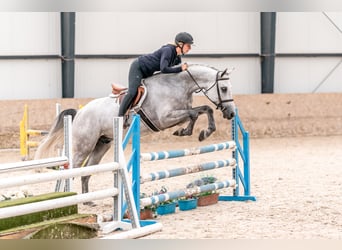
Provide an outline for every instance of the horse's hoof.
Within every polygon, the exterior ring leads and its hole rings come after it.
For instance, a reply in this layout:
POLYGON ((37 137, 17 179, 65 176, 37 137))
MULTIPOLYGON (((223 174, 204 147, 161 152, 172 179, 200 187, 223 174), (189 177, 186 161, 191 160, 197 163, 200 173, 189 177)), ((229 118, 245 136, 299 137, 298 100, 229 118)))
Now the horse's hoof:
POLYGON ((206 139, 208 137, 205 135, 205 131, 203 129, 200 133, 199 137, 199 141, 202 141, 206 139))
POLYGON ((192 135, 192 131, 187 130, 189 129, 183 128, 181 128, 177 130, 173 133, 173 135, 178 136, 190 136, 192 135))
POLYGON ((90 201, 88 202, 84 202, 83 205, 86 205, 91 207, 95 207, 96 205, 94 202, 90 201))
POLYGON ((176 130, 173 134, 173 135, 178 136, 183 136, 183 133, 184 129, 180 129, 176 130))

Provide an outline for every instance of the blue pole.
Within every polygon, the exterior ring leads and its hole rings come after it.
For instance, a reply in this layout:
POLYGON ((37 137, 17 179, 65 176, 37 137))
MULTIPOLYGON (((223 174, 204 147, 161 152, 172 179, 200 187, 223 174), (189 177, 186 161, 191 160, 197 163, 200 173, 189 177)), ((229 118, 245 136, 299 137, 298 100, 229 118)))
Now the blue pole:
POLYGON ((226 188, 235 185, 234 181, 230 182, 229 180, 224 180, 226 181, 222 181, 195 187, 193 188, 186 189, 174 191, 169 192, 152 196, 151 197, 143 198, 141 200, 141 204, 144 206, 152 205, 157 204, 170 200, 176 199, 181 197, 185 197, 189 195, 198 194, 203 192, 207 192, 220 189, 226 188))
POLYGON ((250 194, 250 166, 249 147, 249 133, 247 132, 245 132, 243 138, 244 152, 245 156, 244 167, 244 177, 245 183, 244 192, 245 196, 249 196, 250 194))
POLYGON ((238 196, 239 194, 239 173, 238 175, 239 167, 239 156, 240 146, 238 136, 238 119, 239 119, 238 115, 238 111, 236 108, 235 112, 236 114, 232 122, 232 140, 234 140, 236 145, 236 150, 232 152, 233 158, 235 158, 236 162, 236 168, 232 169, 232 176, 234 180, 235 178, 236 183, 236 187, 233 191, 233 196, 238 196))
POLYGON ((217 151, 234 148, 236 144, 232 141, 228 141, 226 142, 194 148, 184 149, 165 151, 154 152, 146 153, 142 153, 141 156, 141 160, 146 161, 152 161, 182 157, 186 156, 203 154, 212 152, 217 151))
POLYGON ((154 172, 147 174, 143 175, 140 180, 141 184, 142 183, 159 180, 169 178, 175 177, 198 172, 211 170, 230 166, 231 167, 235 167, 235 159, 228 159, 226 160, 219 160, 214 162, 210 162, 191 165, 186 167, 182 167, 168 170, 154 172))
POLYGON ((132 186, 137 212, 140 219, 140 116, 138 115, 134 115, 133 120, 133 124, 134 130, 133 128, 132 143, 132 150, 133 154, 132 157, 133 157, 132 161, 133 167, 132 172, 132 176, 133 188, 132 186))

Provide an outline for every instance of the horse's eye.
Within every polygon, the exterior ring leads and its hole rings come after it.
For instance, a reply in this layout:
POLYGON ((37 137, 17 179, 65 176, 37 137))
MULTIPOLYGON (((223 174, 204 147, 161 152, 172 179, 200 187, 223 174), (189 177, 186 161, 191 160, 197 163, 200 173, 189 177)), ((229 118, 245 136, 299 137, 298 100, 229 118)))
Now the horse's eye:
POLYGON ((227 87, 221 87, 221 91, 223 92, 227 92, 227 87))

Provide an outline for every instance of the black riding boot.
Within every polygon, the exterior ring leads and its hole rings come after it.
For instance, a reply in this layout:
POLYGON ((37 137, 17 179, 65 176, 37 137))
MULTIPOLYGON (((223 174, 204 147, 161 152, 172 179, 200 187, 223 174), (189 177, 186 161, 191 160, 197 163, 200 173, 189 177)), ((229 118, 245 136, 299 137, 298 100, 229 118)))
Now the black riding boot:
POLYGON ((121 117, 123 117, 126 113, 129 108, 129 106, 130 106, 133 99, 133 97, 131 97, 129 93, 123 98, 123 99, 120 105, 119 112, 118 116, 121 117))

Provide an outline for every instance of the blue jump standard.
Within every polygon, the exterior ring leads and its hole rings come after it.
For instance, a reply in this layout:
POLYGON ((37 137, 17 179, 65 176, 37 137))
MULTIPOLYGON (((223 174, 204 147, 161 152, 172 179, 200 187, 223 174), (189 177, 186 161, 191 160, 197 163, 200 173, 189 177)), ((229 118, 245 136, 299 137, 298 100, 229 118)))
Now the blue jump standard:
MULTIPOLYGON (((127 132, 122 146, 125 148, 130 138, 132 138, 132 154, 127 166, 128 170, 132 169, 132 188, 135 202, 138 213, 140 210, 140 205, 153 204, 178 196, 183 196, 189 194, 188 190, 180 190, 173 192, 169 192, 163 195, 140 199, 140 184, 146 181, 161 179, 186 174, 188 174, 190 170, 185 171, 184 168, 180 168, 167 171, 156 172, 148 177, 141 178, 140 173, 140 161, 152 161, 164 159, 195 155, 212 152, 225 149, 232 149, 232 155, 235 160, 234 164, 231 164, 232 168, 232 180, 219 183, 220 188, 229 187, 233 187, 233 195, 229 196, 223 194, 219 196, 219 201, 256 201, 255 197, 250 195, 250 166, 249 143, 249 133, 244 129, 238 114, 238 110, 236 110, 236 114, 232 121, 232 141, 225 142, 196 148, 145 153, 140 154, 140 118, 138 114, 134 116, 130 127, 127 132), (242 143, 240 143, 239 137, 242 137, 242 143)), ((221 162, 198 164, 199 171, 204 171, 213 168, 223 167, 224 165, 228 165, 228 161, 221 162)))

